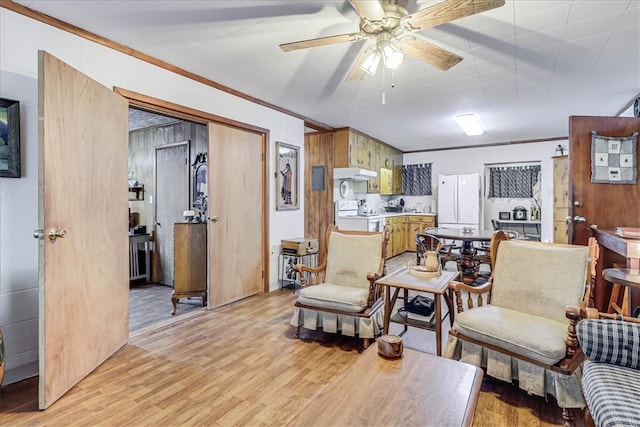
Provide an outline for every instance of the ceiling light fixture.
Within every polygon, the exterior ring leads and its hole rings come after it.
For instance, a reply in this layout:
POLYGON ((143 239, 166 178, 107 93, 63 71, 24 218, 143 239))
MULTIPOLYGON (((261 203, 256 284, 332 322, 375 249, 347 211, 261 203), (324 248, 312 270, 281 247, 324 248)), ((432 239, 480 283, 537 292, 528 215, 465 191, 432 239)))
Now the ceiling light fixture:
POLYGON ((455 119, 458 124, 467 135, 472 136, 482 135, 484 132, 481 125, 479 118, 474 114, 465 114, 463 115, 458 115, 455 119))
POLYGON ((385 67, 389 69, 397 69, 403 61, 403 53, 399 50, 390 44, 386 44, 382 49, 384 60, 385 67))
POLYGON ((370 53, 360 66, 363 71, 372 76, 375 76, 379 64, 381 59, 381 55, 376 49, 370 53))
POLYGON ((380 62, 382 59, 385 68, 394 70, 398 68, 402 62, 404 55, 400 50, 391 44, 390 39, 390 35, 386 33, 379 34, 377 44, 370 52, 360 66, 361 69, 371 76, 375 76, 380 62))

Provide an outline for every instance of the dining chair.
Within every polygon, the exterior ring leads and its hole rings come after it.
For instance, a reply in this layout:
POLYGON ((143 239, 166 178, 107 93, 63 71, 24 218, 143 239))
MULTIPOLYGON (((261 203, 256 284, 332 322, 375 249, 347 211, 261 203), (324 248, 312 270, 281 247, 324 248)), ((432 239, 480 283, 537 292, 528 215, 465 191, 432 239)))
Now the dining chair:
POLYGON ((493 268, 495 261, 495 257, 497 250, 497 246, 503 241, 510 239, 509 234, 502 230, 496 230, 492 235, 491 240, 488 245, 483 245, 479 252, 475 257, 478 263, 477 279, 476 282, 481 279, 482 282, 486 282, 492 274, 493 268), (486 270, 480 269, 483 265, 487 266, 486 270))

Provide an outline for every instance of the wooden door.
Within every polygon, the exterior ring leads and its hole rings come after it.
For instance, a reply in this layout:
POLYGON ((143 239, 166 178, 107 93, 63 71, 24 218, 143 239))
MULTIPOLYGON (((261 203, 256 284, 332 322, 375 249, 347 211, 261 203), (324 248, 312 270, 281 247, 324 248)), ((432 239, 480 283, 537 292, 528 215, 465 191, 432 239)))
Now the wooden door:
POLYGON ((128 147, 128 104, 125 99, 42 50, 39 55, 39 227, 45 233, 39 240, 39 407, 44 410, 127 342, 129 330, 128 233, 128 190, 127 181, 128 147), (53 229, 64 230, 66 235, 53 240, 47 235, 53 229))
POLYGON ((266 275, 265 263, 267 258, 264 250, 266 237, 264 228, 266 205, 265 190, 265 136, 261 134, 216 123, 209 123, 209 226, 208 230, 209 266, 209 307, 216 307, 263 291, 265 287, 266 275))
MULTIPOLYGON (((639 226, 640 216, 640 180, 635 185, 627 184, 591 184, 591 131, 596 130, 599 135, 615 137, 629 136, 634 132, 640 132, 640 118, 618 117, 597 117, 575 116, 570 118, 569 124, 570 142, 570 168, 571 186, 570 191, 571 209, 573 220, 571 241, 576 244, 586 244, 591 234, 589 228, 593 223, 601 229, 613 229, 617 226, 639 226), (575 221, 575 216, 585 217, 585 221, 579 223, 575 221)), ((636 154, 640 157, 640 149, 636 154)))
MULTIPOLYGON (((594 225, 603 230, 612 230, 619 226, 640 226, 640 180, 635 184, 591 184, 591 131, 596 130, 599 135, 614 137, 630 136, 634 132, 640 132, 640 118, 618 117, 601 117, 573 116, 569 120, 570 150, 569 154, 570 168, 570 215, 574 220, 569 229, 571 243, 585 245, 591 234, 590 227, 594 225), (584 217, 584 222, 576 222, 576 217, 584 217)), ((595 307, 606 309, 608 294, 600 276, 594 294, 595 307)), ((640 150, 637 150, 637 164, 640 164, 640 150)), ((606 253, 601 259, 606 263, 606 253)))
POLYGON ((154 233, 156 256, 156 273, 155 282, 173 286, 174 280, 174 243, 173 232, 175 223, 183 221, 183 212, 189 209, 189 142, 185 141, 156 147, 155 158, 156 187, 154 233))

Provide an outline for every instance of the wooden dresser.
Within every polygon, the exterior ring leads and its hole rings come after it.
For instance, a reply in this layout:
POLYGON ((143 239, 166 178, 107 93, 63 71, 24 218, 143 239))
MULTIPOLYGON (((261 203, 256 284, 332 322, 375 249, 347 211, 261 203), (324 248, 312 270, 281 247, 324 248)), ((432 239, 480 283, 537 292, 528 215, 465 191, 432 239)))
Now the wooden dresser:
POLYGON ((174 226, 174 288, 171 299, 173 307, 172 314, 176 314, 177 302, 181 298, 201 297, 203 306, 206 306, 207 294, 207 254, 206 223, 176 223, 174 226))

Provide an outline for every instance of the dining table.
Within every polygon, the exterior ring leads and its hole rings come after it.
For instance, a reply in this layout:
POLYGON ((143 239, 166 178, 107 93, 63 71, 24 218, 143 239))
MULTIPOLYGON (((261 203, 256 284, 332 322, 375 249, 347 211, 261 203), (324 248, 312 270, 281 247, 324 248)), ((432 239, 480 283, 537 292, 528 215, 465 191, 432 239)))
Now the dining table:
POLYGON ((434 228, 426 228, 424 232, 442 239, 461 241, 460 258, 458 264, 463 281, 465 277, 473 277, 476 272, 476 266, 474 260, 476 253, 476 249, 473 242, 489 242, 494 232, 493 230, 487 230, 471 228, 450 228, 436 227, 434 228))

